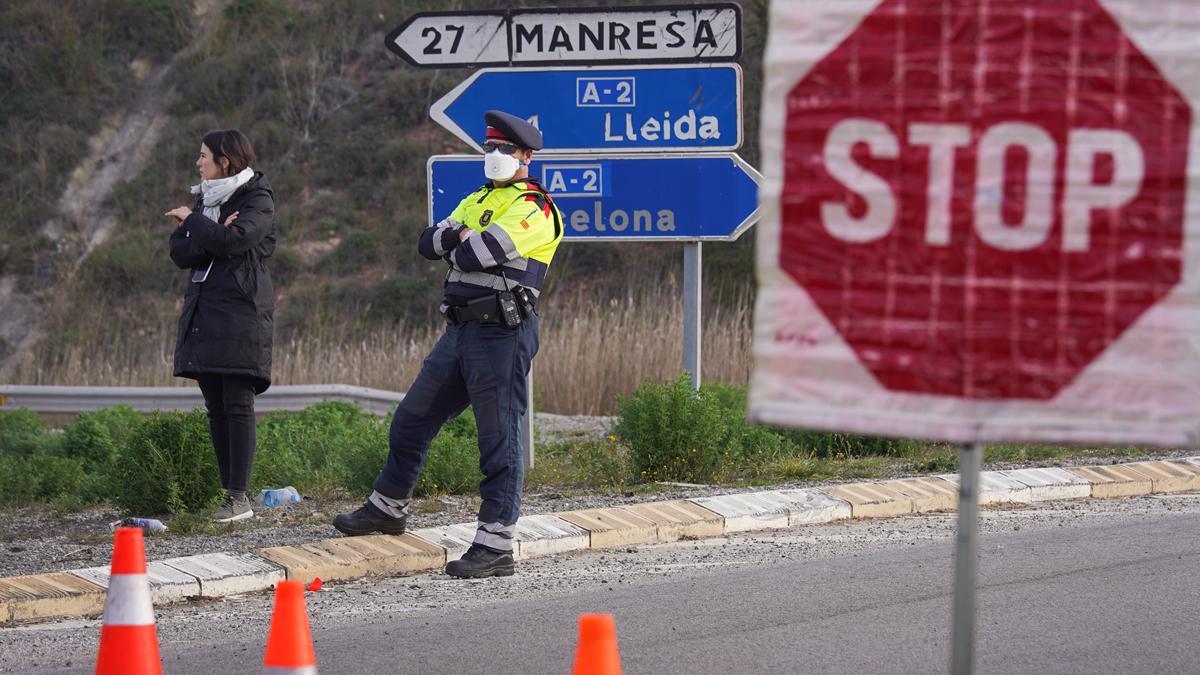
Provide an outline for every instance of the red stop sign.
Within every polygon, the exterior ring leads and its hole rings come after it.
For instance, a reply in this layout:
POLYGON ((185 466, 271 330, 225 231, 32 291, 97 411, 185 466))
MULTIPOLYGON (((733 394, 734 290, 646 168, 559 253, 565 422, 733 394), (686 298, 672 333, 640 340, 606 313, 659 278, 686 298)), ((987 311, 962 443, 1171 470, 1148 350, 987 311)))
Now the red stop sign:
POLYGON ((1181 279, 1187 156, 1192 112, 1184 99, 1096 0, 994 0, 974 3, 940 0, 886 0, 788 93, 781 212, 780 265, 810 296, 862 362, 886 389, 980 399, 1047 399, 1053 397, 1181 279))

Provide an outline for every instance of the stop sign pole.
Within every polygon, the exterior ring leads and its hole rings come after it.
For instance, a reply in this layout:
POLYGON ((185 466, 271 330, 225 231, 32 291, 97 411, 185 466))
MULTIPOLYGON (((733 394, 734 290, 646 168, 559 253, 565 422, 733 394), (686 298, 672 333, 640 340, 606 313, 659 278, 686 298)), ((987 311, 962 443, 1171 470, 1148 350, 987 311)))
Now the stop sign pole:
POLYGON ((952 620, 952 634, 951 673, 965 674, 974 672, 974 658, 978 540, 979 477, 984 449, 980 443, 961 444, 958 449, 959 481, 958 513, 955 550, 954 598, 952 620))
POLYGON ((1153 10, 1118 0, 845 1, 837 3, 772 3, 763 89, 761 222, 758 233, 758 294, 749 405, 751 420, 786 426, 933 440, 961 445, 951 668, 956 674, 973 672, 979 478, 984 443, 1196 446, 1200 437, 1200 263, 1200 77, 1200 54, 1189 48, 1200 36, 1200 5, 1192 0, 1158 0, 1153 10))

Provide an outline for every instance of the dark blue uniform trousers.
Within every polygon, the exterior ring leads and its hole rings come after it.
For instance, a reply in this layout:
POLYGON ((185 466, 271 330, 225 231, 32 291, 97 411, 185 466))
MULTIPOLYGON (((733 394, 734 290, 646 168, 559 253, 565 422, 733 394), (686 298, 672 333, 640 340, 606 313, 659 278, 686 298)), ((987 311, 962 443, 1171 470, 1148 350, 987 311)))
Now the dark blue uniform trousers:
POLYGON ((385 466, 373 488, 386 498, 410 500, 432 440, 443 425, 471 404, 476 419, 481 470, 479 527, 475 542, 499 550, 511 550, 511 539, 518 518, 525 470, 520 439, 520 420, 527 407, 527 377, 532 359, 538 350, 538 317, 533 313, 516 328, 468 322, 449 326, 426 359, 418 376, 398 406, 390 428, 390 450, 385 466))

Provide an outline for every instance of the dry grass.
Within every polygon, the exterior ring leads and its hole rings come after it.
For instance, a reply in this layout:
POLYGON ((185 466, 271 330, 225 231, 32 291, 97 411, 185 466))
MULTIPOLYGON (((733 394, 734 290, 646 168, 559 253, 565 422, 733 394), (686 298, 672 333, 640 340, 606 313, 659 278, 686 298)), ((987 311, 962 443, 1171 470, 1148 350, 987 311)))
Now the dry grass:
MULTIPOLYGON (((683 348, 683 308, 679 298, 649 295, 639 298, 629 297, 602 305, 570 304, 567 310, 558 302, 560 312, 547 314, 542 326, 542 347, 535 364, 535 390, 539 409, 585 414, 612 413, 616 396, 631 393, 637 385, 648 378, 659 381, 676 376, 682 370, 683 348)), ((702 314, 702 379, 739 384, 747 383, 750 366, 750 303, 747 299, 731 310, 708 308, 702 314)))
MULTIPOLYGON (((541 345, 534 372, 535 399, 539 410, 565 414, 610 414, 615 412, 615 397, 629 394, 645 379, 662 380, 676 376, 682 368, 682 303, 678 297, 654 292, 599 304, 575 298, 553 298, 543 313, 541 325, 541 345)), ((321 329, 302 338, 275 345, 273 378, 276 384, 340 383, 398 391, 406 389, 417 373, 423 359, 441 333, 441 325, 399 326, 394 330, 376 329, 357 338, 349 330, 321 329)), ((166 386, 187 384, 171 376, 174 330, 162 330, 156 335, 112 337, 99 335, 64 349, 45 344, 33 360, 18 366, 15 383, 97 386, 166 386)), ((702 348, 703 379, 744 385, 749 378, 750 359, 751 302, 747 299, 730 308, 704 308, 702 348)))

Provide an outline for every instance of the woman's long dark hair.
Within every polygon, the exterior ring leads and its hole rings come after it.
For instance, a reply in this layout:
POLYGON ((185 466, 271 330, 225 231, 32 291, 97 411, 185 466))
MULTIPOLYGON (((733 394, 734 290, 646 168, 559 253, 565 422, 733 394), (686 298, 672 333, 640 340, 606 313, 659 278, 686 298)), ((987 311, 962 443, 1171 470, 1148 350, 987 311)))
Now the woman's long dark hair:
POLYGON ((248 167, 252 166, 256 159, 252 146, 248 138, 237 129, 211 131, 203 137, 203 144, 212 152, 214 163, 221 167, 220 157, 224 157, 230 162, 226 172, 227 176, 235 175, 248 167))

